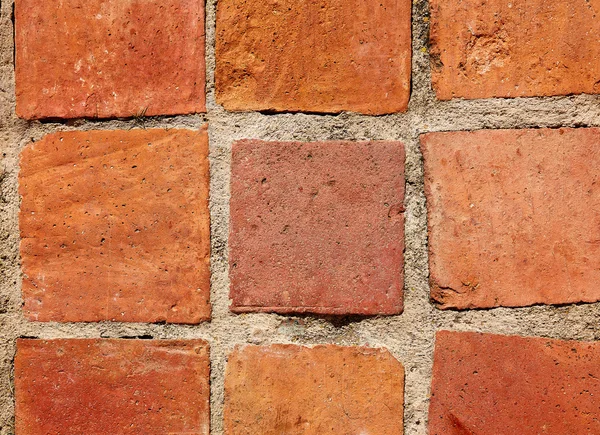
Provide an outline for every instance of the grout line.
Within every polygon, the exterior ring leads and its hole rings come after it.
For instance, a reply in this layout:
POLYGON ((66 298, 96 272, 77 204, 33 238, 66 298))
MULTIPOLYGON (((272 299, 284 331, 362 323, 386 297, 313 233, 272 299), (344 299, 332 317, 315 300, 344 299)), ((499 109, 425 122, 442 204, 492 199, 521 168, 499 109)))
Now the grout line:
MULTIPOLYGON (((151 336, 158 339, 201 338, 209 341, 211 348, 211 434, 223 434, 224 368, 228 354, 236 344, 292 343, 309 345, 330 343, 386 347, 406 368, 405 434, 422 435, 427 433, 427 413, 434 333, 438 328, 588 340, 600 338, 600 328, 595 321, 600 314, 600 303, 465 311, 440 311, 429 303, 428 294, 427 235, 422 160, 417 137, 423 132, 465 130, 488 128, 523 128, 600 126, 600 96, 537 97, 506 99, 436 101, 430 86, 428 55, 420 50, 427 45, 428 24, 422 21, 427 14, 427 2, 413 2, 413 22, 411 99, 407 113, 372 117, 358 114, 299 114, 230 113, 216 105, 214 90, 214 49, 216 0, 208 0, 206 6, 207 114, 148 118, 143 121, 146 128, 199 128, 205 121, 209 123, 211 178, 211 300, 213 307, 213 321, 197 325, 130 324, 103 322, 92 324, 29 323, 20 312, 16 168, 6 177, 9 204, 0 208, 6 216, 0 222, 0 236, 4 230, 11 236, 8 252, 17 254, 5 271, 6 276, 0 279, 2 295, 6 293, 12 305, 6 314, 0 314, 0 325, 7 327, 0 338, 0 352, 14 356, 14 338, 21 336, 34 336, 43 338, 151 336), (369 317, 338 324, 322 317, 256 313, 235 315, 228 311, 228 286, 227 243, 229 212, 229 167, 232 141, 248 138, 267 140, 400 140, 406 144, 405 311, 399 316, 369 317)), ((8 156, 14 162, 20 149, 28 143, 52 132, 74 130, 139 128, 135 120, 73 120, 62 122, 28 122, 16 119, 13 105, 0 118, 9 134, 8 156)), ((0 379, 0 435, 9 435, 12 427, 6 425, 6 416, 13 414, 14 404, 5 404, 6 397, 13 401, 11 373, 7 384, 0 379)), ((14 75, 9 77, 0 76, 0 84, 7 87, 14 95, 14 75)), ((1 54, 13 53, 13 46, 2 41, 1 54)), ((10 369, 12 357, 0 363, 0 371, 10 369)), ((13 7, 13 2, 4 1, 0 7, 5 12, 13 7)), ((7 23, 6 14, 2 14, 2 25, 7 23)))

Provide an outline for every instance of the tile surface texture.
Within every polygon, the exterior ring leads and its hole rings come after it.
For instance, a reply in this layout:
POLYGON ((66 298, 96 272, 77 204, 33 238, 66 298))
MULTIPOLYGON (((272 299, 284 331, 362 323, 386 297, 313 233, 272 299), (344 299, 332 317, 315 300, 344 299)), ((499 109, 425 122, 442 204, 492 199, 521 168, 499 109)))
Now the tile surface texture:
POLYGON ((226 373, 225 390, 225 431, 228 435, 249 434, 273 435, 365 434, 403 435, 403 413, 404 371, 402 365, 385 349, 323 345, 312 348, 290 345, 237 347, 229 357, 226 373))
POLYGON ((590 0, 581 2, 536 0, 517 2, 501 0, 431 0, 430 5, 431 14, 430 49, 433 86, 439 99, 569 95, 585 93, 596 94, 600 93, 600 22, 598 15, 600 8, 600 0, 590 0))
POLYGON ((244 110, 336 113, 344 110, 373 115, 406 111, 410 92, 411 56, 411 2, 407 0, 241 0, 219 0, 217 12, 216 58, 216 99, 228 110, 244 110))
POLYGON ((565 341, 539 338, 442 331, 437 334, 436 338, 429 422, 429 435, 468 434, 487 435, 510 434, 534 435, 545 434, 569 434, 577 435, 600 433, 600 406, 597 398, 600 393, 600 342, 565 341))
POLYGON ((25 148, 21 154, 20 193, 22 198, 20 216, 24 311, 29 320, 72 322, 105 320, 135 322, 197 323, 210 317, 210 228, 208 207, 209 183, 208 138, 205 127, 200 130, 151 130, 64 132, 49 135, 25 148))
POLYGON ((307 312, 326 314, 394 314, 402 312, 404 229, 404 148, 400 142, 323 142, 313 143, 248 141, 236 142, 233 146, 230 212, 231 218, 229 241, 232 310, 238 312, 256 311, 307 312))
POLYGON ((209 348, 205 341, 89 339, 31 340, 20 339, 18 343, 15 364, 16 412, 16 432, 20 435, 69 434, 99 435, 103 434, 146 435, 180 434, 209 435, 209 348))
POLYGON ((560 304, 600 301, 600 271, 597 266, 600 261, 600 191, 597 187, 600 162, 600 130, 591 128, 575 129, 491 130, 468 132, 432 133, 421 137, 425 169, 425 188, 428 210, 431 298, 442 308, 485 308, 499 306, 525 306, 535 304, 560 304))
POLYGON ((63 0, 59 1, 15 0, 16 28, 16 111, 18 116, 28 119, 53 118, 101 118, 183 114, 205 111, 205 45, 204 0, 63 0))

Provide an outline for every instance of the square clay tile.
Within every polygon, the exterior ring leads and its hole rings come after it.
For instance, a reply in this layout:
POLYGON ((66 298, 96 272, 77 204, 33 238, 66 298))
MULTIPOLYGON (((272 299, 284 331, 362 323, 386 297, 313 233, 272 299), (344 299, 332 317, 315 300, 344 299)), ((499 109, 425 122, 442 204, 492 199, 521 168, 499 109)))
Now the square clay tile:
POLYGON ((231 187, 229 244, 232 311, 237 312, 266 311, 283 313, 302 312, 338 315, 354 314, 367 315, 402 313, 403 302, 404 196, 404 146, 398 142, 267 142, 244 140, 233 144, 231 187))
POLYGON ((347 111, 369 114, 382 114, 406 111, 410 93, 411 61, 411 0, 219 0, 217 9, 216 62, 215 84, 217 102, 229 110, 239 111, 312 112, 335 113, 347 111))
POLYGON ((433 133, 421 136, 421 144, 424 158, 425 192, 427 197, 431 296, 440 308, 487 308, 501 306, 516 307, 537 304, 561 304, 600 301, 600 191, 597 187, 600 163, 600 128, 575 129, 488 130, 433 133))
POLYGON ((42 435, 53 434, 94 435, 153 435, 178 434, 209 435, 210 412, 209 407, 209 348, 206 342, 199 340, 180 341, 97 339, 63 339, 59 340, 18 340, 15 362, 16 429, 18 435, 42 435))
POLYGON ((501 434, 536 435, 552 434, 587 435, 600 434, 600 342, 565 341, 545 338, 531 338, 462 332, 441 331, 437 334, 435 346, 432 387, 429 414, 429 435, 436 435, 497 435, 501 434))
POLYGON ((225 377, 225 434, 230 435, 303 435, 348 434, 399 435, 403 433, 404 368, 386 349, 324 345, 312 348, 290 345, 237 347, 229 357, 225 377))
POLYGON ((205 111, 205 59, 204 0, 15 0, 16 83, 16 114, 26 119, 55 118, 98 118, 185 114, 205 111))
POLYGON ((182 130, 147 130, 68 132, 55 133, 27 146, 21 154, 20 193, 22 197, 20 216, 24 309, 28 319, 40 321, 86 322, 103 321, 196 323, 210 318, 209 290, 210 286, 209 252, 210 248, 208 139, 205 126, 200 131, 182 130))
POLYGON ((534 0, 519 1, 499 0, 430 0, 431 17, 430 40, 432 81, 438 99, 543 96, 565 95, 586 93, 600 94, 600 0, 568 1, 534 0))

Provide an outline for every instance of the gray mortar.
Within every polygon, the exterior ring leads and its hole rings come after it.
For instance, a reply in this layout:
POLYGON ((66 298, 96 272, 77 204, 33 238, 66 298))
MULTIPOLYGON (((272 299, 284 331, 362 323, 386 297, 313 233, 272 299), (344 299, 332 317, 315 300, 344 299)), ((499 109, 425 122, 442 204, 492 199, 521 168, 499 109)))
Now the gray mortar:
POLYGON ((12 365, 17 337, 65 338, 151 336, 158 339, 179 338, 203 338, 211 343, 211 422, 213 434, 223 434, 223 376, 227 355, 237 343, 296 343, 308 345, 327 343, 386 347, 406 368, 405 433, 409 435, 426 434, 431 370, 435 331, 441 329, 464 330, 584 340, 600 339, 600 303, 575 305, 465 311, 440 311, 429 303, 426 220, 422 161, 417 138, 423 132, 499 128, 600 126, 600 97, 586 95, 565 97, 437 101, 431 89, 427 49, 428 7, 426 0, 416 0, 413 5, 413 66, 412 95, 408 113, 376 117, 345 113, 338 115, 228 113, 215 103, 214 82, 215 0, 207 0, 207 115, 147 118, 144 122, 144 128, 196 128, 209 122, 211 175, 212 261, 212 289, 213 321, 196 326, 112 323, 83 324, 33 323, 25 320, 21 312, 21 282, 18 247, 18 217, 19 197, 17 191, 18 157, 20 150, 28 143, 54 131, 140 128, 139 121, 98 121, 78 120, 61 123, 25 122, 15 116, 13 56, 12 0, 0 0, 0 141, 2 156, 0 170, 0 435, 14 434, 14 403, 12 365), (244 138, 309 141, 338 139, 353 140, 401 140, 406 146, 406 205, 405 312, 400 316, 337 320, 323 317, 262 314, 233 315, 229 312, 227 255, 230 154, 232 141, 244 138))

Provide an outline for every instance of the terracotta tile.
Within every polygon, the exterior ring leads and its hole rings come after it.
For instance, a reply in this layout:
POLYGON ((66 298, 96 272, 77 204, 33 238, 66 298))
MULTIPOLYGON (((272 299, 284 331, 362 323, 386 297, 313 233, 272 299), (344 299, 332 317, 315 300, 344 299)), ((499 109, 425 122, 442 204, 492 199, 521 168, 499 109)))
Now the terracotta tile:
POLYGON ((517 2, 498 0, 432 0, 430 4, 431 18, 430 41, 432 76, 433 86, 439 99, 539 96, 549 96, 587 93, 592 94, 600 93, 600 64, 597 60, 600 56, 600 21, 597 16, 600 6, 600 0, 593 0, 581 2, 563 2, 540 0, 517 2))
POLYGON ((403 407, 404 373, 402 365, 385 350, 360 347, 343 347, 328 345, 311 348, 289 345, 273 345, 264 347, 254 346, 237 347, 229 357, 226 373, 225 388, 225 431, 228 435, 247 434, 275 435, 286 434, 320 435, 325 434, 372 434, 401 435, 403 431, 403 407))
POLYGON ((204 0, 63 0, 59 1, 15 0, 16 31, 16 109, 18 116, 28 119, 51 118, 100 118, 184 114, 205 111, 204 0))
POLYGON ((210 247, 208 139, 205 126, 201 131, 181 130, 149 130, 66 132, 51 134, 25 148, 21 155, 20 190, 22 197, 20 216, 24 309, 28 319, 43 321, 102 321, 197 323, 210 317, 209 292, 210 282, 209 251, 210 247))
POLYGON ((597 397, 600 393, 600 343, 594 343, 484 334, 441 331, 437 334, 435 348, 432 391, 429 414, 429 435, 468 434, 486 435, 509 434, 531 435, 548 434, 589 434, 600 433, 600 408, 597 397))
POLYGON ((70 434, 132 434, 162 435, 167 433, 208 435, 210 419, 209 404, 209 367, 208 344, 200 340, 179 341, 95 339, 63 339, 59 340, 18 340, 15 364, 16 414, 16 432, 21 435, 70 434))
POLYGON ((289 111, 336 113, 344 110, 374 115, 406 111, 410 92, 411 56, 411 2, 407 0, 321 0, 315 1, 299 0, 219 0, 217 14, 216 55, 216 100, 228 110, 289 111))
POLYGON ((600 129, 537 129, 533 130, 486 130, 470 132, 433 133, 421 137, 425 168, 425 187, 428 211, 430 277, 432 298, 442 308, 483 308, 499 306, 525 306, 535 304, 560 304, 600 301, 600 271, 597 266, 600 261, 600 192, 595 186, 598 180, 600 129))
POLYGON ((242 141, 233 144, 229 243, 232 310, 236 312, 256 311, 295 312, 309 312, 325 314, 396 314, 402 311, 404 230, 404 148, 400 142, 320 142, 314 143, 242 141))

